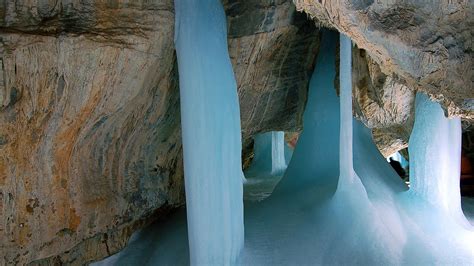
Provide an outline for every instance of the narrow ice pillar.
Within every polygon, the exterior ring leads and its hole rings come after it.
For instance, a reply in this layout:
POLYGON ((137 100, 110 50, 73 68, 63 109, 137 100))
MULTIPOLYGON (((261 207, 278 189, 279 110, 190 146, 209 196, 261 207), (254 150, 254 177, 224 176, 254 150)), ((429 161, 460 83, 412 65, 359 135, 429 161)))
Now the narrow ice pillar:
POLYGON ((256 165, 261 168, 262 171, 268 172, 273 174, 277 174, 283 172, 286 168, 286 164, 284 154, 284 132, 280 131, 273 131, 256 135, 254 139, 254 155, 255 153, 254 161, 256 165))
POLYGON ((352 47, 351 40, 346 36, 340 33, 340 69, 339 73, 340 77, 340 106, 341 110, 340 115, 340 144, 339 148, 340 152, 340 176, 339 187, 344 182, 352 183, 354 177, 353 162, 352 123, 353 118, 352 113, 352 88, 351 61, 352 53, 351 51, 352 47))
POLYGON ((449 215, 462 224, 468 224, 461 210, 460 183, 461 139, 461 122, 459 118, 446 118, 442 109, 439 104, 430 100, 428 96, 422 93, 417 93, 416 100, 415 123, 409 142, 410 168, 410 189, 411 193, 423 198, 435 206, 436 208, 449 213, 449 215))
POLYGON ((235 262, 243 246, 244 233, 243 216, 243 192, 241 162, 241 137, 240 116, 236 84, 228 52, 226 26, 226 18, 220 0, 175 0, 175 42, 177 53, 179 73, 184 166, 190 261, 191 265, 229 265, 235 262))

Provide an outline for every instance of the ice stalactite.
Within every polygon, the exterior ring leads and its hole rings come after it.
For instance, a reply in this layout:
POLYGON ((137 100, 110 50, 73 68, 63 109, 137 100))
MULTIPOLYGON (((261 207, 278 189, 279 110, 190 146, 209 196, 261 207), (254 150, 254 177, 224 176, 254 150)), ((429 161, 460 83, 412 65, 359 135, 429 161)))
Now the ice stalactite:
POLYGON ((464 226, 470 226, 461 209, 460 184, 461 144, 461 122, 459 118, 446 118, 442 109, 438 103, 430 101, 427 95, 419 92, 416 97, 416 115, 414 127, 409 142, 410 166, 410 192, 434 205, 439 210, 441 210, 451 217, 457 222, 464 226))
POLYGON ((269 196, 282 177, 287 167, 287 164, 285 158, 286 145, 284 139, 284 132, 280 131, 273 131, 259 134, 254 137, 254 157, 251 165, 245 172, 246 181, 244 187, 244 198, 247 200, 262 200, 269 196))
POLYGON ((227 47, 226 17, 220 0, 175 0, 176 19, 175 42, 177 53, 179 73, 185 183, 190 261, 192 265, 228 265, 235 261, 243 246, 244 229, 243 224, 243 192, 241 162, 241 137, 240 116, 236 83, 227 47))

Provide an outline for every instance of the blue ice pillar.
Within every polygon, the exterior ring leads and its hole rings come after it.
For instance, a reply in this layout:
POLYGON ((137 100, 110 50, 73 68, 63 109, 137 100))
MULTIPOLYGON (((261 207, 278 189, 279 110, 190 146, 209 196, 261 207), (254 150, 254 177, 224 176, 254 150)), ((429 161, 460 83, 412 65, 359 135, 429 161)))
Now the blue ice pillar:
POLYGON ((227 47, 226 18, 220 0, 175 0, 176 17, 175 22, 175 40, 178 62, 180 89, 182 133, 183 145, 186 199, 190 261, 192 265, 228 265, 235 262, 243 246, 244 235, 243 214, 243 192, 241 162, 241 132, 237 88, 227 47))
POLYGON ((273 175, 280 175, 286 170, 285 153, 284 132, 280 131, 273 131, 256 135, 254 139, 254 155, 255 153, 251 168, 256 167, 260 171, 271 173, 273 175))
POLYGON ((409 142, 410 168, 410 192, 420 197, 433 204, 439 210, 446 212, 459 223, 467 226, 469 224, 465 218, 461 209, 460 184, 461 140, 461 122, 459 118, 446 118, 442 109, 438 103, 431 101, 427 95, 422 93, 417 93, 416 100, 415 123, 409 142))
POLYGON ((347 36, 340 34, 340 92, 340 106, 341 110, 340 115, 340 147, 339 145, 340 175, 338 185, 338 189, 345 188, 346 185, 350 185, 354 180, 353 159, 353 146, 352 139, 353 135, 352 124, 353 117, 352 112, 352 77, 351 73, 352 69, 351 64, 352 52, 352 46, 351 41, 347 36))
POLYGON ((246 181, 244 187, 244 198, 247 200, 263 200, 271 194, 275 187, 281 179, 287 167, 285 156, 285 151, 284 132, 280 131, 273 131, 259 134, 254 137, 254 157, 251 165, 245 172, 246 181))

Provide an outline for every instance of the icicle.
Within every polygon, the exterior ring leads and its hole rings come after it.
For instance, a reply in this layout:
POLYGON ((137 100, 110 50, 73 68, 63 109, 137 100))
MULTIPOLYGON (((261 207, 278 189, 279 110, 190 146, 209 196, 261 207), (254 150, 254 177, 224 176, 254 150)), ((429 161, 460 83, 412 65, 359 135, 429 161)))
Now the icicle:
POLYGON ((269 196, 283 175, 287 167, 285 159, 285 153, 284 132, 280 131, 274 131, 270 132, 259 134, 254 137, 254 157, 251 165, 245 173, 246 179, 244 193, 244 198, 247 200, 262 200, 269 196))
POLYGON ((240 116, 236 83, 227 49, 226 18, 220 0, 205 0, 201 1, 185 0, 175 0, 176 24, 175 40, 179 71, 184 166, 190 258, 191 265, 229 265, 235 262, 243 246, 244 229, 243 224, 243 201, 241 161, 241 139, 240 116))
POLYGON ((459 118, 446 118, 442 109, 438 103, 430 101, 427 95, 419 92, 416 97, 416 115, 414 127, 409 142, 410 166, 410 191, 428 201, 432 204, 448 213, 459 223, 468 227, 471 225, 465 218, 461 209, 461 201, 459 184, 460 180, 461 140, 461 122, 459 118))

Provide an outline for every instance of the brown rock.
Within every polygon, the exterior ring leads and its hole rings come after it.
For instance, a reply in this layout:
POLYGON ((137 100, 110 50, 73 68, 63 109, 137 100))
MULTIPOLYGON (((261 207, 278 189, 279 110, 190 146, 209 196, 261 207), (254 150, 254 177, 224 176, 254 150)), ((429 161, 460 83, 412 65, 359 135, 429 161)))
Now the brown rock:
POLYGON ((366 126, 372 129, 373 135, 375 142, 382 154, 386 157, 397 151, 407 147, 414 121, 414 108, 415 92, 404 85, 404 81, 393 74, 388 76, 383 73, 380 68, 368 55, 365 51, 355 47, 353 50, 353 93, 355 116, 361 120, 366 126))
MULTIPOLYGON (((136 1, 59 1, 9 1, 0 7, 0 262, 6 264, 66 264, 81 265, 116 252, 124 246, 133 231, 184 203, 178 83, 173 41, 174 14, 172 0, 136 1)), ((235 69, 241 99, 244 140, 259 132, 273 130, 296 130, 300 128, 307 87, 318 45, 318 34, 314 26, 297 13, 289 0, 257 5, 257 1, 249 2, 247 7, 227 6, 229 15, 229 47, 235 69), (261 15, 252 22, 238 18, 257 7, 261 15), (255 27, 263 18, 265 27, 255 27)))

